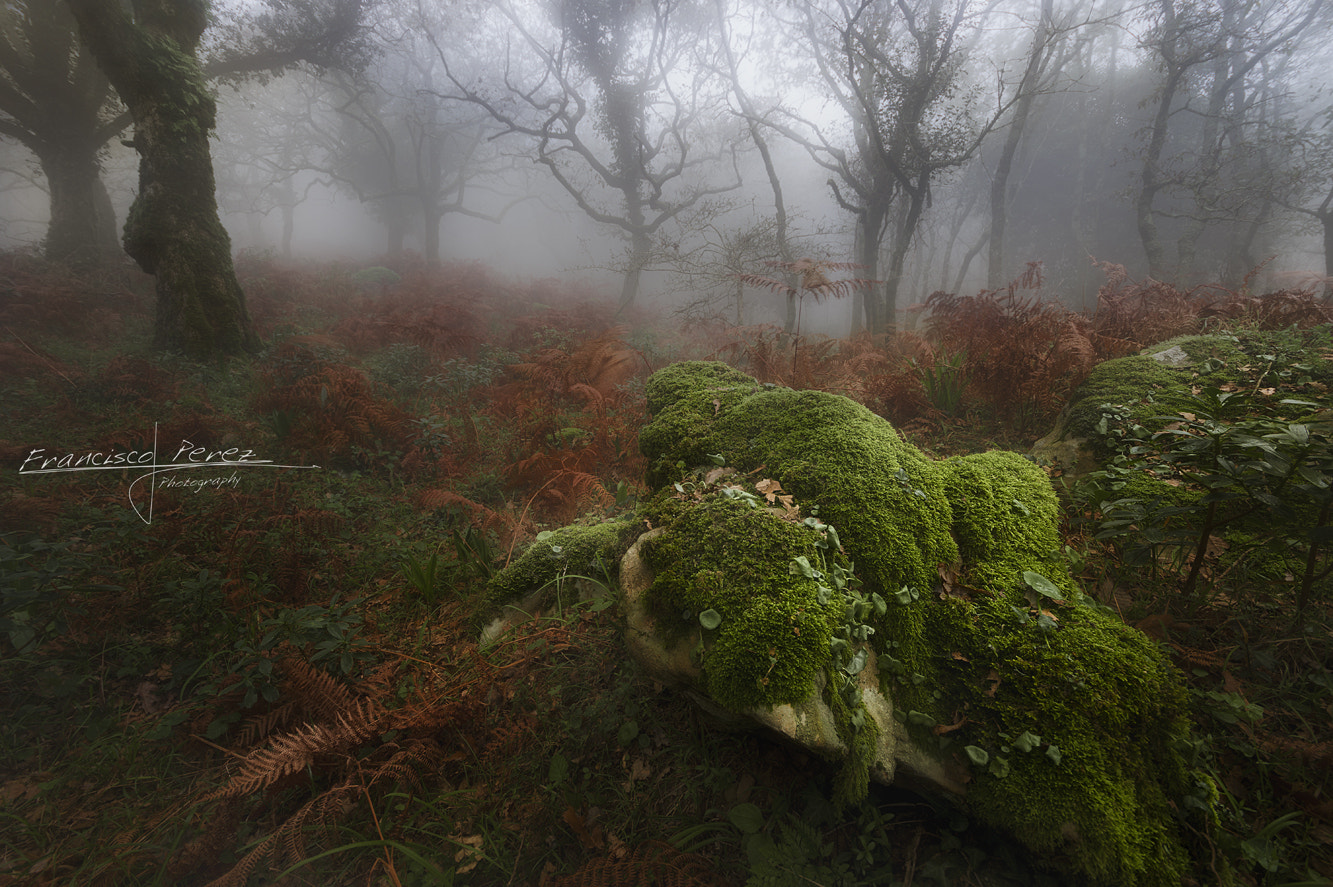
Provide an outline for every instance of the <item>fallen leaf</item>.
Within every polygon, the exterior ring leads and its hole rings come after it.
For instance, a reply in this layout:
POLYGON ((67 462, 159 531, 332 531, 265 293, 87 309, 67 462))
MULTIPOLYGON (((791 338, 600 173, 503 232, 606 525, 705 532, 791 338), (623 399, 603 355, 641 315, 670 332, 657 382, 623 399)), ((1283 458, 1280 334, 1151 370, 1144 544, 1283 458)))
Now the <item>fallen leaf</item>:
POLYGON ((635 782, 651 775, 651 769, 642 758, 636 758, 629 764, 629 778, 623 785, 624 790, 628 792, 632 789, 635 782))
POLYGON ((480 835, 472 836, 451 836, 449 840, 457 844, 462 845, 455 855, 455 862, 461 864, 456 870, 457 875, 472 871, 483 858, 481 851, 484 838, 480 835))
POLYGON ((142 681, 136 688, 135 695, 144 712, 150 715, 155 714, 161 709, 162 705, 157 693, 157 685, 148 681, 142 681))
POLYGON ((584 848, 590 850, 603 848, 605 843, 600 827, 593 822, 594 817, 591 812, 586 817, 569 805, 562 815, 563 821, 568 825, 584 848))
POLYGON ((5 782, 0 788, 0 800, 7 804, 21 798, 29 800, 37 796, 41 788, 41 784, 31 781, 27 776, 5 782))
POLYGON ((713 484, 718 480, 736 473, 734 468, 723 466, 713 468, 707 472, 704 478, 705 484, 713 484))
POLYGON ((1001 684, 1001 678, 993 668, 986 677, 986 681, 992 685, 984 691, 986 696, 993 698, 1001 684))

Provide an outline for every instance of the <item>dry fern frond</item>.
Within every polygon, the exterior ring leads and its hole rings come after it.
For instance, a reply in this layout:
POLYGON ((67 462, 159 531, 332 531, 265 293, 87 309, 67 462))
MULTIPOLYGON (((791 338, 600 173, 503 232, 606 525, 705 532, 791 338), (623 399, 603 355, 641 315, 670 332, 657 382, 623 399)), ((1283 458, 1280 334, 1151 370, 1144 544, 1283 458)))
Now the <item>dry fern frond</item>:
POLYGON ((291 699, 312 719, 335 719, 350 711, 358 711, 364 706, 368 706, 375 717, 383 711, 373 701, 357 696, 344 684, 332 675, 315 667, 288 648, 279 659, 283 672, 281 690, 291 699))
POLYGON ((294 701, 288 700, 267 712, 247 718, 242 724, 237 734, 235 742, 239 747, 248 747, 272 734, 276 729, 287 726, 296 716, 301 709, 294 701))
POLYGON ((202 800, 241 796, 269 788, 310 767, 322 756, 336 756, 345 754, 352 748, 379 734, 383 720, 382 708, 367 700, 358 699, 348 711, 340 712, 333 725, 309 723, 291 732, 270 738, 269 747, 252 751, 241 763, 240 770, 227 785, 206 796, 202 800))

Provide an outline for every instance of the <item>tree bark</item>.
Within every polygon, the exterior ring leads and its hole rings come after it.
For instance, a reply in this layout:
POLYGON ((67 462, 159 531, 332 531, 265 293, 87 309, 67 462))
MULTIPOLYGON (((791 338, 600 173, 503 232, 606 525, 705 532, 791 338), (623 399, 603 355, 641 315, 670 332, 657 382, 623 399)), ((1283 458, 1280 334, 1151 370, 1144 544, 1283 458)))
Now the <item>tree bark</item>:
POLYGON ((40 146, 36 153, 49 189, 51 215, 44 246, 44 253, 48 259, 77 267, 102 264, 121 253, 114 212, 102 180, 98 152, 101 146, 75 141, 40 146))
POLYGON ((127 219, 124 237, 125 251, 156 280, 157 312, 153 345, 156 349, 178 351, 199 359, 257 350, 258 344, 233 267, 229 238, 218 217, 209 136, 215 124, 215 104, 195 53, 207 20, 204 0, 136 0, 133 20, 118 0, 67 0, 85 43, 131 112, 135 125, 134 146, 140 155, 140 190, 127 219))
POLYGON ((1005 236, 1007 224, 1008 184, 1014 160, 1035 101, 1037 84, 1048 59, 1053 27, 1053 0, 1042 0, 1041 19, 1035 30, 1024 74, 1019 87, 1020 95, 998 160, 991 187, 991 226, 988 257, 987 288, 993 291, 1000 289, 1005 283, 1004 268, 1005 236))

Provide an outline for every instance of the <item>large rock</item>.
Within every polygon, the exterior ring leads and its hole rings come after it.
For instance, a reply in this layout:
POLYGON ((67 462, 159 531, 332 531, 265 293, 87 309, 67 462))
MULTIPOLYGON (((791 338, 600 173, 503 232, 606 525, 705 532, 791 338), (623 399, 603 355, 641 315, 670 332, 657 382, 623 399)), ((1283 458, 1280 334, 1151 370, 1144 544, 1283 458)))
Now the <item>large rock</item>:
POLYGON ((1013 453, 990 453, 931 462, 870 411, 840 396, 765 386, 722 364, 685 363, 658 371, 645 388, 652 419, 640 435, 654 497, 640 514, 656 531, 638 542, 622 564, 631 647, 649 666, 730 711, 746 713, 843 761, 840 796, 856 801, 870 776, 887 780, 908 772, 958 797, 970 813, 1015 835, 1045 862, 1104 885, 1178 885, 1192 867, 1181 816, 1201 830, 1211 814, 1214 790, 1181 754, 1190 746, 1185 688, 1152 641, 1083 598, 1058 559, 1057 500, 1044 472, 1013 453))
POLYGON ((1053 429, 1034 445, 1029 455, 1040 463, 1059 467, 1070 482, 1100 468, 1115 451, 1112 438, 1118 422, 1121 427, 1138 424, 1153 432, 1167 424, 1161 417, 1195 409, 1190 392, 1203 386, 1269 391, 1275 401, 1287 396, 1326 403, 1328 386, 1333 384, 1333 364, 1327 358, 1331 342, 1329 328, 1309 330, 1263 331, 1245 330, 1234 333, 1182 336, 1153 346, 1140 353, 1099 363, 1074 393, 1053 429))

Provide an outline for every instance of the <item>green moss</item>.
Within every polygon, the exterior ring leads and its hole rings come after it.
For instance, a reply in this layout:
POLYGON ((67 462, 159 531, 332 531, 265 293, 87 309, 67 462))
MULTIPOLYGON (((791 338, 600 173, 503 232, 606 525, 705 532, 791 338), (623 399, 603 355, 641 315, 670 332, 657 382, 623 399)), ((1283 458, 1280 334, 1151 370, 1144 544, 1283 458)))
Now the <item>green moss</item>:
MULTIPOLYGON (((1056 498, 1043 471, 1015 454, 988 453, 931 463, 878 417, 837 395, 763 387, 720 365, 686 364, 648 382, 654 418, 641 437, 655 487, 665 487, 717 453, 750 480, 771 478, 836 529, 866 588, 890 602, 884 615, 871 619, 883 688, 901 714, 912 710, 957 727, 944 741, 923 727, 915 737, 922 748, 956 756, 963 744, 980 746, 1010 764, 1007 776, 976 771, 966 804, 978 817, 1014 833, 1056 868, 1085 875, 1100 885, 1177 885, 1191 865, 1176 823, 1200 783, 1178 751, 1188 734, 1182 683, 1150 639, 1077 600, 1076 587, 1054 554, 1059 544, 1056 498), (1039 572, 1070 593, 1066 603, 1039 596, 1021 581, 1024 570, 1039 572), (1025 730, 1042 736, 1041 749, 1024 753, 1003 748, 1025 730), (940 568, 958 564, 963 580, 947 595, 939 585, 940 568)), ((704 653, 709 692, 729 706, 792 698, 830 661, 826 647, 802 645, 792 631, 794 613, 828 619, 811 608, 811 584, 786 568, 801 543, 797 532, 769 528, 784 521, 738 503, 702 504, 659 495, 653 523, 671 527, 652 557, 664 612, 688 622, 709 601, 737 631, 704 653), (790 656, 795 664, 773 696, 755 690, 756 675, 790 656)), ((1170 371, 1146 357, 1124 363, 1114 381, 1131 380, 1140 393, 1170 381, 1170 371)), ((850 710, 836 718, 854 760, 874 743, 851 729, 850 710)), ((854 799, 866 769, 849 767, 839 791, 854 799)))
POLYGON ((618 569, 620 558, 628 548, 641 525, 632 517, 590 525, 572 525, 553 531, 537 540, 487 583, 486 598, 496 606, 513 601, 555 582, 563 576, 585 576, 600 580, 605 576, 613 576, 618 569))
POLYGON ((964 564, 969 565, 965 579, 973 586, 1007 591, 1020 587, 1024 570, 1039 572, 1070 590, 1073 586, 1064 566, 1055 558, 1060 545, 1057 498, 1045 473, 1032 462, 1013 452, 996 451, 953 457, 944 462, 945 491, 953 513, 952 529, 964 564))
POLYGON ((1086 607, 1056 608, 1060 629, 1046 633, 1029 625, 1015 629, 1016 621, 1002 606, 988 606, 988 651, 972 664, 995 671, 1002 684, 994 695, 962 688, 975 722, 960 738, 1004 756, 1013 768, 1005 778, 981 771, 969 794, 969 807, 987 821, 1008 828, 1036 851, 1051 853, 1057 867, 1086 872, 1096 884, 1179 885, 1189 865, 1173 812, 1194 789, 1193 779, 1175 744, 1188 736, 1186 690, 1148 637, 1086 607), (1041 736, 1044 746, 1026 752, 1004 746, 1025 731, 1041 736), (1060 751, 1058 763, 1047 754, 1052 744, 1060 751))
POLYGON ((707 691, 716 701, 730 708, 741 710, 798 701, 811 693, 817 672, 829 662, 829 642, 842 613, 841 598, 827 595, 820 601, 820 581, 792 572, 790 565, 798 557, 821 563, 820 535, 807 526, 782 519, 767 510, 713 496, 703 505, 684 510, 663 535, 645 547, 644 557, 655 578, 647 599, 667 637, 703 631, 697 619, 701 611, 714 610, 722 617, 718 629, 707 633, 701 664, 707 691))
MULTIPOLYGON (((1131 420, 1140 423, 1149 422, 1152 416, 1172 412, 1182 401, 1170 393, 1181 383, 1181 375, 1150 356, 1136 355, 1103 362, 1095 366, 1070 403, 1065 437, 1089 439, 1097 448, 1102 442, 1096 427, 1103 415, 1102 405, 1109 403, 1129 407, 1131 420)), ((1110 455, 1102 446, 1099 456, 1110 455)))
POLYGON ((686 363, 656 373, 646 386, 654 419, 641 431, 640 445, 650 464, 648 481, 655 490, 681 476, 680 464, 690 467, 704 463, 706 454, 719 454, 741 473, 758 472, 777 481, 800 501, 818 508, 821 519, 837 527, 846 544, 849 533, 867 542, 857 546, 857 573, 876 586, 896 590, 904 584, 925 589, 936 581, 938 564, 955 562, 958 549, 949 531, 952 518, 938 466, 900 438, 889 423, 855 402, 833 394, 759 386, 750 378, 720 364, 686 363), (657 381, 666 372, 667 385, 657 381))

